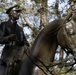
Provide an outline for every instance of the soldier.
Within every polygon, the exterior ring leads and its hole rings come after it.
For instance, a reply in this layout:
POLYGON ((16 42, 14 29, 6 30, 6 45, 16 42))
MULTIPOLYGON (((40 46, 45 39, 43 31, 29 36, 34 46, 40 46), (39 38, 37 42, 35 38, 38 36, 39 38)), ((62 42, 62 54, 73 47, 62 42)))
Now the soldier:
POLYGON ((2 61, 2 65, 9 65, 14 59, 14 61, 21 60, 21 57, 23 53, 24 49, 23 47, 25 47, 23 46, 29 47, 29 45, 28 41, 27 41, 23 31, 23 27, 22 29, 17 23, 18 18, 19 20, 20 12, 22 11, 18 5, 16 5, 14 6, 9 8, 6 12, 8 15, 9 16, 9 20, 5 22, 2 22, 0 25, 0 44, 5 44, 5 46, 2 53, 1 58, 3 62, 2 61))

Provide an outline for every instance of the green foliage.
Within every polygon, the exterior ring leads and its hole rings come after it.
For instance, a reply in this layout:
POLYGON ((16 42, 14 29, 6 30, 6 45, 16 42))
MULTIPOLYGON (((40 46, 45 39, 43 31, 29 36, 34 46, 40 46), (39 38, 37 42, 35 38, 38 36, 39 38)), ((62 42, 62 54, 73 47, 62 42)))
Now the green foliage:
POLYGON ((34 3, 40 3, 42 1, 40 0, 31 0, 36 2, 34 3))
POLYGON ((34 37, 35 38, 38 34, 40 31, 38 29, 34 28, 32 29, 34 33, 33 32, 32 37, 34 37))
POLYGON ((40 3, 40 0, 33 0, 37 3, 40 3))

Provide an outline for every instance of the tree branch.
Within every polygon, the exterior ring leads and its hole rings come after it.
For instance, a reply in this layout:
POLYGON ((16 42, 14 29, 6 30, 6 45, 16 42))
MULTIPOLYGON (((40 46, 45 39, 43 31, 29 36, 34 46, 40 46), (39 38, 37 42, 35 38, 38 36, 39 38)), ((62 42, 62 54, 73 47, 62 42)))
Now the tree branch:
POLYGON ((26 22, 28 26, 32 29, 35 28, 34 24, 29 20, 30 19, 26 17, 26 14, 23 10, 22 12, 22 16, 26 22))

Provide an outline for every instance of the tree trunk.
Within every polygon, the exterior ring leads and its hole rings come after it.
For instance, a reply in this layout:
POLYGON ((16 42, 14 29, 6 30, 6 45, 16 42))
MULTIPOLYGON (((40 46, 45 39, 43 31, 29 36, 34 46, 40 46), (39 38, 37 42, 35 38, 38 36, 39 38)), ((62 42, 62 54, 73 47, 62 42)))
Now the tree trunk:
POLYGON ((40 10, 40 30, 44 28, 47 23, 47 0, 42 0, 41 2, 42 8, 40 10))

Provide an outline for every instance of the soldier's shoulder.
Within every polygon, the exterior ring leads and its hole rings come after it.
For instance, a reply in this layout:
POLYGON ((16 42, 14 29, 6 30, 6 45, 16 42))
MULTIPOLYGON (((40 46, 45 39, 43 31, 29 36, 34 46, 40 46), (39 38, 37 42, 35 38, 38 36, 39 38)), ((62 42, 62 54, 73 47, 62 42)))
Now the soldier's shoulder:
POLYGON ((2 25, 7 23, 9 21, 3 21, 5 22, 1 22, 0 24, 2 24, 2 25))
POLYGON ((1 22, 0 24, 0 28, 6 27, 8 23, 7 22, 6 20, 5 22, 1 22))
POLYGON ((4 22, 2 22, 1 21, 0 26, 4 24, 4 22))

